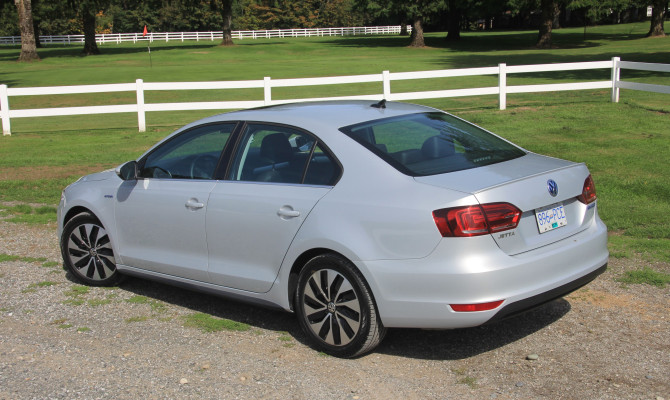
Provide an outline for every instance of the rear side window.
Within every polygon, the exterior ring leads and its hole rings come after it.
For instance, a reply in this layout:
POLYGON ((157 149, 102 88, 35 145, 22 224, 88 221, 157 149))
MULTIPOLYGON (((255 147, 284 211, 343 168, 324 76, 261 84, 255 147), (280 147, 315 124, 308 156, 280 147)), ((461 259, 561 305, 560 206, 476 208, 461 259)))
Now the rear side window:
POLYGON ((303 131, 289 127, 266 124, 249 123, 246 128, 237 149, 228 179, 236 181, 281 183, 292 184, 325 185, 330 186, 335 184, 341 172, 339 166, 332 156, 325 152, 323 147, 314 136, 303 131))
POLYGON ((339 129, 405 174, 413 176, 422 176, 439 174, 474 168, 506 161, 525 155, 525 151, 486 131, 451 115, 437 112, 414 114, 371 121, 339 129))

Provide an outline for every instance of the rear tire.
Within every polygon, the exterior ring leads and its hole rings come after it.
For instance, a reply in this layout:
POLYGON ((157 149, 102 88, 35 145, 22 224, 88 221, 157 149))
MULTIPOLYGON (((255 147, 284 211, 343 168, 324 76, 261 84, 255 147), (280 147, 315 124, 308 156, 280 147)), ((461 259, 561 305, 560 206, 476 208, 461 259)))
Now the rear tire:
POLYGON ((359 356, 372 350, 380 343, 386 332, 380 320, 372 294, 360 272, 347 260, 335 254, 324 254, 315 257, 308 262, 300 273, 294 300, 294 307, 302 329, 318 349, 333 356, 347 358, 359 356))
POLYGON ((117 271, 114 254, 109 235, 98 219, 87 213, 82 213, 74 217, 65 225, 60 242, 61 251, 65 266, 77 280, 92 286, 112 286, 118 284, 122 278, 121 274, 117 271))

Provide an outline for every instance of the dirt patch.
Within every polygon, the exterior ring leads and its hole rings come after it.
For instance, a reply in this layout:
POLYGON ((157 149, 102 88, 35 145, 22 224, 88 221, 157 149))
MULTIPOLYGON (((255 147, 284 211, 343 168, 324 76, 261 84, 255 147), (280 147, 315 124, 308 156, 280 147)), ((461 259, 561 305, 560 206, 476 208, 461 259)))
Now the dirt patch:
POLYGON ((96 172, 102 171, 114 167, 110 165, 96 164, 98 165, 82 166, 75 165, 63 166, 34 166, 12 167, 3 168, 0 172, 0 180, 27 180, 50 179, 66 178, 70 177, 81 176, 96 172))

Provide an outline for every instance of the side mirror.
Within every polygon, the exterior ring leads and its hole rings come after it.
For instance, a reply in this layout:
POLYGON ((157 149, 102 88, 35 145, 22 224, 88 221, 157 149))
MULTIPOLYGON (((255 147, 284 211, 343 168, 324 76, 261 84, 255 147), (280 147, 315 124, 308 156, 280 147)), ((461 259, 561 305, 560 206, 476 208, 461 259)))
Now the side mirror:
POLYGON ((137 179, 137 161, 130 161, 121 165, 115 169, 116 174, 124 181, 129 180, 133 180, 137 179))

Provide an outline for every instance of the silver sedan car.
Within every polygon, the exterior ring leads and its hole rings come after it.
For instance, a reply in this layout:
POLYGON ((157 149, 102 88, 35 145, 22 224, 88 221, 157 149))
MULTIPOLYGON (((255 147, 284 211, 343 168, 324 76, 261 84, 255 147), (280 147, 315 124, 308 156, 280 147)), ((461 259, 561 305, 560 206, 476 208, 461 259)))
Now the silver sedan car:
POLYGON ((349 101, 291 104, 227 113, 199 120, 174 132, 137 159, 110 170, 82 177, 63 191, 58 211, 59 234, 64 264, 74 277, 89 285, 114 285, 127 274, 294 312, 315 348, 336 356, 353 357, 372 350, 383 338, 387 328, 400 327, 450 329, 476 326, 505 318, 562 296, 590 282, 607 267, 607 229, 597 214, 595 185, 585 164, 534 154, 460 118, 432 108, 394 102, 349 101))

